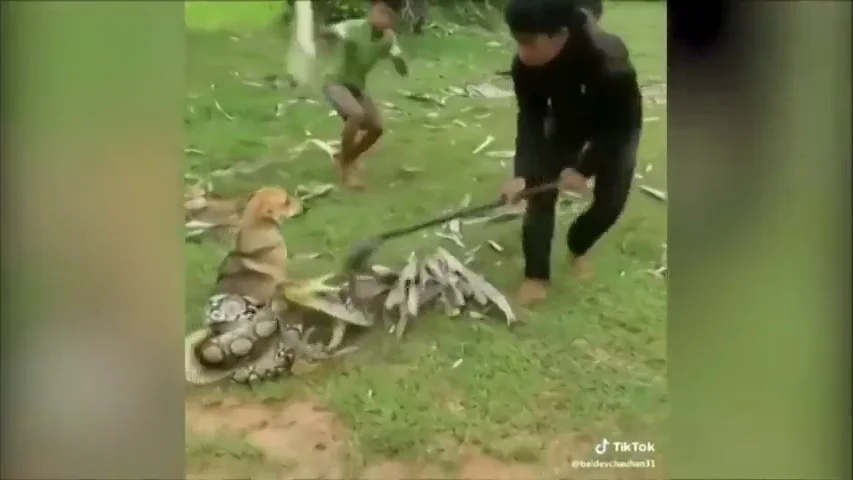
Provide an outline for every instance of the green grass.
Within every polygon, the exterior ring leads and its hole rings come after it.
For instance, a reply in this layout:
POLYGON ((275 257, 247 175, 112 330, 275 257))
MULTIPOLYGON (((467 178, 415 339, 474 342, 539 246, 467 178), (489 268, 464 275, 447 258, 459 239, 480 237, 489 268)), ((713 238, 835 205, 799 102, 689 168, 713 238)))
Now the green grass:
POLYGON ((265 27, 275 22, 282 11, 283 1, 245 1, 185 1, 185 23, 188 28, 199 30, 237 29, 256 29, 260 27, 265 27))
MULTIPOLYGON (((512 333, 499 323, 445 318, 438 315, 420 318, 401 344, 383 333, 371 336, 365 349, 350 359, 299 380, 266 385, 251 394, 270 402, 308 396, 320 399, 350 427, 363 457, 430 458, 446 441, 476 446, 497 457, 522 461, 538 461, 549 437, 576 431, 628 440, 657 439, 667 409, 665 374, 666 283, 644 272, 658 260, 666 234, 666 207, 634 191, 623 219, 595 250, 597 278, 588 284, 575 281, 562 266, 566 253, 562 239, 569 220, 561 219, 554 250, 555 280, 551 299, 531 312, 519 312, 530 322, 512 333)), ((387 134, 364 159, 371 190, 362 194, 340 192, 317 202, 308 214, 285 225, 284 231, 291 253, 328 252, 332 257, 293 263, 296 275, 312 275, 336 269, 352 240, 428 217, 459 202, 467 193, 476 201, 491 200, 510 170, 501 161, 470 153, 489 134, 497 138, 489 149, 512 149, 514 138, 514 106, 512 100, 451 98, 443 108, 429 108, 401 97, 399 89, 430 93, 444 87, 493 80, 492 72, 506 68, 510 56, 507 35, 463 28, 451 36, 408 38, 404 47, 413 57, 410 78, 400 79, 387 64, 372 74, 371 90, 377 100, 395 103, 403 112, 386 116, 387 134), (403 165, 424 168, 422 173, 408 177, 400 172, 403 165), (469 128, 451 126, 453 119, 463 120, 469 128)), ((285 45, 282 34, 263 30, 242 34, 193 30, 188 35, 188 82, 187 145, 205 153, 187 156, 185 169, 199 175, 244 160, 270 158, 273 164, 250 176, 214 182, 217 192, 241 196, 265 184, 280 184, 291 190, 301 183, 334 181, 334 172, 324 152, 310 148, 296 157, 288 151, 306 140, 306 131, 323 140, 336 139, 341 125, 326 105, 300 101, 295 93, 243 85, 234 75, 259 79, 269 74, 282 74, 285 45), (214 108, 214 97, 234 119, 228 120, 214 108), (277 103, 287 104, 285 116, 274 116, 277 103)), ((665 8, 657 4, 611 3, 604 24, 626 40, 643 79, 665 77, 665 8)), ((518 224, 468 229, 464 237, 470 246, 492 238, 506 247, 504 254, 482 251, 476 266, 510 295, 519 283, 521 264, 518 224)), ((187 246, 187 329, 198 324, 199 314, 223 251, 221 246, 187 246)), ((666 189, 666 110, 662 105, 645 112, 662 120, 646 124, 638 165, 653 165, 644 182, 666 189)), ((399 266, 412 248, 434 248, 438 239, 418 237, 388 245, 375 258, 382 264, 399 266)), ((298 95, 320 100, 318 93, 310 88, 298 95)))

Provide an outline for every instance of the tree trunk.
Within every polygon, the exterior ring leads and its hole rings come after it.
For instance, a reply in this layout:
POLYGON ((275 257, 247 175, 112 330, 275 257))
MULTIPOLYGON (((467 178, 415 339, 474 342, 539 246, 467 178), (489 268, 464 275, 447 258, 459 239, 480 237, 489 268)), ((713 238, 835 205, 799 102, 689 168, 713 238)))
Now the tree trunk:
POLYGON ((401 10, 402 21, 408 30, 416 34, 422 34, 426 23, 429 4, 429 0, 403 0, 403 4, 401 10))

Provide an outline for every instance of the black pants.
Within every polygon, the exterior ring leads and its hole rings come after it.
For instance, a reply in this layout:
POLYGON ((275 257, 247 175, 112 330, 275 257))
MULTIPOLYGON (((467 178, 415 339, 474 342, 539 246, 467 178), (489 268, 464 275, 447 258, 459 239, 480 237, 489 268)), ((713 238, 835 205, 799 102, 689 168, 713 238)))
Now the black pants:
MULTIPOLYGON (((612 227, 623 212, 630 190, 636 164, 636 155, 640 134, 638 130, 619 139, 597 145, 591 144, 574 168, 587 177, 595 177, 592 203, 587 210, 576 219, 569 229, 566 240, 570 253, 576 256, 583 255, 612 227)), ((522 245, 525 258, 525 278, 545 280, 550 279, 550 262, 558 192, 550 192, 538 195, 529 199, 522 229, 522 245)), ((563 147, 551 146, 549 154, 554 156, 544 163, 548 165, 537 175, 526 179, 528 188, 556 180, 565 166, 572 165, 572 159, 581 154, 582 144, 575 147, 563 147)))

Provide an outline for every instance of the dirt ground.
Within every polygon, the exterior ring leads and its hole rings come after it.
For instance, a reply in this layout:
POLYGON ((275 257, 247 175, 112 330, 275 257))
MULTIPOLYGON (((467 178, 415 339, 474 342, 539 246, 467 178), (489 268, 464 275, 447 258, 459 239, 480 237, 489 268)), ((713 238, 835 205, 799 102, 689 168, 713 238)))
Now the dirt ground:
MULTIPOLYGON (((414 463, 391 460, 367 463, 361 461, 347 429, 335 415, 319 404, 307 401, 278 404, 242 404, 233 399, 211 402, 191 399, 186 402, 186 429, 193 434, 207 436, 227 435, 240 438, 262 453, 265 465, 261 474, 255 469, 252 478, 307 479, 360 478, 374 480, 398 480, 418 478, 456 478, 470 480, 515 480, 553 478, 643 479, 660 477, 657 470, 578 470, 571 467, 572 459, 589 459, 595 441, 591 436, 582 434, 566 434, 550 440, 540 462, 535 464, 503 461, 485 454, 477 449, 463 445, 457 446, 452 468, 448 470, 447 463, 414 463)), ((210 463, 187 472, 187 479, 222 479, 243 478, 247 472, 239 458, 210 463)))

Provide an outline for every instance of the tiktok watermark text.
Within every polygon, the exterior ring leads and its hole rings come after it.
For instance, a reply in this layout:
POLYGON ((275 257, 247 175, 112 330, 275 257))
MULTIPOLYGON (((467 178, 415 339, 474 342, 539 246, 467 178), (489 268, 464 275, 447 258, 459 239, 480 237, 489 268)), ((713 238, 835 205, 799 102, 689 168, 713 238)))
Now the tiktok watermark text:
POLYGON ((625 468, 636 469, 655 469, 655 460, 651 459, 639 460, 596 460, 571 460, 571 467, 574 469, 600 469, 617 468, 621 469, 625 468))

